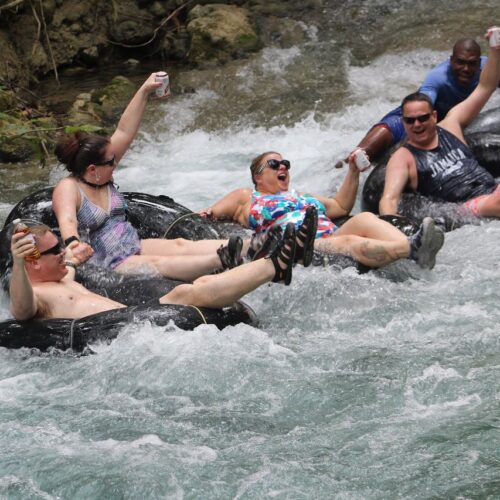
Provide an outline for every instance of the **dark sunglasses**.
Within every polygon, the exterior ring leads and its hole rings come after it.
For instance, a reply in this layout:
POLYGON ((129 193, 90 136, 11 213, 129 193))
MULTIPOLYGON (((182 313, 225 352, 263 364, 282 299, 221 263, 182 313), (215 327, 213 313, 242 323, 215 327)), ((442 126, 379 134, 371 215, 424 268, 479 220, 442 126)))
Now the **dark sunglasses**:
POLYGON ((428 113, 426 114, 414 117, 409 117, 403 116, 402 118, 405 123, 410 125, 414 124, 417 120, 421 123, 427 122, 430 118, 432 114, 433 113, 428 113))
POLYGON ((53 255, 58 255, 62 252, 63 246, 62 248, 61 242, 58 241, 54 246, 40 253, 41 256, 52 254, 53 255))
POLYGON ((282 160, 270 159, 271 160, 267 160, 267 165, 274 170, 278 170, 280 167, 280 165, 284 165, 287 171, 288 170, 290 169, 291 165, 290 161, 283 159, 282 160))
POLYGON ((95 165, 102 166, 106 166, 113 167, 115 164, 115 157, 113 154, 113 157, 109 160, 103 161, 95 165))

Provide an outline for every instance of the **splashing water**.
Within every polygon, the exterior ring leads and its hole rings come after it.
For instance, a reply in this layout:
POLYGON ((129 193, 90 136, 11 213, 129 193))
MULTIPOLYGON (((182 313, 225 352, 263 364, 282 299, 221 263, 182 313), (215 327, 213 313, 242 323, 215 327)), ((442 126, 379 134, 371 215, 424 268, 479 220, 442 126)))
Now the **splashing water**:
MULTIPOLYGON (((399 262, 383 270, 358 276, 354 269, 296 269, 291 287, 267 285, 245 298, 262 319, 260 329, 241 324, 221 331, 208 324, 189 332, 147 324, 130 324, 111 345, 94 345, 95 355, 80 357, 57 353, 44 355, 0 349, 0 495, 9 498, 294 498, 497 498, 500 494, 500 464, 498 432, 500 361, 499 265, 497 257, 500 222, 467 226, 448 234, 434 271, 422 271, 411 262, 399 262)), ((152 104, 138 138, 115 175, 121 189, 168 195, 197 211, 238 186, 250 186, 249 159, 265 150, 278 150, 291 161, 294 187, 322 194, 334 193, 346 172, 332 168, 377 119, 417 86, 428 69, 449 55, 445 46, 385 53, 364 66, 353 65, 348 53, 339 53, 336 69, 311 59, 311 53, 325 53, 327 41, 311 26, 309 45, 287 49, 266 49, 259 58, 237 68, 231 90, 222 91, 208 84, 191 95, 179 96, 164 104, 152 104), (336 89, 344 76, 341 103, 330 93, 320 91, 329 77, 336 89), (309 73, 302 77, 298 69, 315 65, 319 91, 309 73), (263 106, 249 106, 254 94, 262 97, 263 106), (218 113, 225 114, 219 127, 213 125, 218 113), (231 94, 241 94, 241 102, 233 103, 231 94)), ((0 318, 9 317, 7 296, 0 294, 0 318)), ((3 220, 13 204, 0 200, 0 216, 3 220)), ((408 16, 412 6, 400 1, 400 6, 408 16)), ((51 183, 65 173, 53 170, 51 183)))

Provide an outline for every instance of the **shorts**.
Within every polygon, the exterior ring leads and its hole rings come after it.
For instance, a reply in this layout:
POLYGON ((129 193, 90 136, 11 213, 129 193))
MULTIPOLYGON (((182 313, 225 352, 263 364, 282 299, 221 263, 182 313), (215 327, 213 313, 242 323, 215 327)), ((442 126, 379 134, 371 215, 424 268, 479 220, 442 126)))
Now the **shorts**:
POLYGON ((463 205, 472 215, 477 216, 481 216, 478 214, 480 206, 484 200, 490 196, 495 195, 500 196, 500 184, 498 184, 495 190, 488 194, 478 196, 471 199, 463 203, 463 205))
POLYGON ((400 142, 406 138, 406 134, 402 120, 402 115, 401 106, 391 111, 382 118, 375 126, 382 126, 386 128, 391 132, 392 136, 392 146, 400 142))
POLYGON ((322 218, 318 218, 318 223, 316 235, 316 238, 323 238, 331 236, 339 228, 335 224, 325 217, 320 217, 322 218))

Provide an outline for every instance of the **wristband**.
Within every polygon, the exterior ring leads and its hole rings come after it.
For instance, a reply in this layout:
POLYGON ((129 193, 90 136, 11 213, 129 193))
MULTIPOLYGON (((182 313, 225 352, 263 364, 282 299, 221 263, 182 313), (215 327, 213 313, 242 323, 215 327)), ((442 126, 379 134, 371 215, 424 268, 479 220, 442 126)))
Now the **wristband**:
POLYGON ((76 241, 80 242, 80 241, 78 237, 73 235, 69 237, 64 240, 64 245, 67 247, 71 242, 76 241))
POLYGON ((66 260, 65 262, 65 266, 68 267, 70 267, 76 270, 77 267, 76 264, 71 261, 66 260))

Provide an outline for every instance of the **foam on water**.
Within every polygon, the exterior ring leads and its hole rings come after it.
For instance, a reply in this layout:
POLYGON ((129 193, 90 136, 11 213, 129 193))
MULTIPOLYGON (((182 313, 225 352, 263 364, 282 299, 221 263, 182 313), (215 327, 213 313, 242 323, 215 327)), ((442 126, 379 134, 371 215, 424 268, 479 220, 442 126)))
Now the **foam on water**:
MULTIPOLYGON (((121 498, 125 497, 214 498, 375 498, 455 495, 455 491, 494 497, 498 490, 498 441, 495 436, 498 413, 499 287, 498 248, 500 221, 478 226, 467 226, 448 234, 434 271, 422 271, 411 262, 400 262, 382 271, 359 275, 352 268, 341 271, 332 268, 296 269, 291 287, 264 286, 244 299, 259 313, 261 328, 239 325, 219 331, 208 324, 186 333, 173 326, 164 329, 147 323, 128 325, 114 343, 94 345, 95 355, 76 357, 54 354, 34 357, 29 350, 9 351, 0 348, 0 450, 0 495, 27 498, 121 498)), ((420 81, 427 68, 447 55, 429 50, 407 54, 385 56, 363 68, 349 68, 349 97, 341 113, 320 113, 312 109, 293 125, 240 124, 217 130, 191 129, 200 107, 221 97, 207 89, 160 106, 115 174, 121 189, 167 194, 194 209, 203 208, 236 187, 251 185, 247 166, 254 155, 268 149, 280 151, 291 160, 295 187, 327 195, 339 185, 346 172, 333 169, 332 162, 351 148, 374 122, 420 81)), ((280 54, 265 52, 261 71, 281 74, 301 53, 291 49, 280 54)), ((0 294, 0 318, 8 317, 8 301, 0 294)), ((248 81, 255 70, 244 75, 248 81)))
MULTIPOLYGON (((160 113, 155 114, 157 121, 153 131, 149 130, 134 145, 123 161, 124 167, 117 171, 116 180, 122 189, 145 191, 155 194, 167 193, 194 210, 201 209, 236 187, 251 185, 248 170, 251 158, 263 151, 274 150, 281 152, 293 162, 292 173, 295 187, 329 195, 340 183, 346 172, 333 169, 333 161, 346 154, 381 116, 397 105, 401 98, 416 86, 430 66, 446 57, 445 53, 427 51, 424 57, 417 57, 418 52, 410 53, 409 58, 393 55, 381 57, 368 67, 349 67, 349 103, 342 113, 318 114, 313 110, 291 126, 281 125, 269 127, 234 123, 229 129, 210 131, 200 129, 188 131, 196 116, 196 108, 203 106, 205 102, 222 98, 211 91, 201 90, 194 95, 184 96, 175 102, 160 105, 160 113), (379 79, 382 67, 385 73, 384 81, 379 79)), ((300 51, 296 48, 287 52, 285 56, 273 57, 277 49, 264 53, 262 67, 266 74, 272 73, 281 74, 292 56, 298 57, 300 51)), ((252 70, 247 67, 244 80, 249 82, 252 70)))

